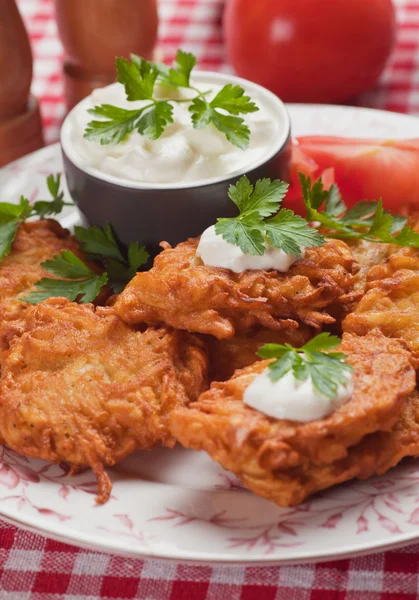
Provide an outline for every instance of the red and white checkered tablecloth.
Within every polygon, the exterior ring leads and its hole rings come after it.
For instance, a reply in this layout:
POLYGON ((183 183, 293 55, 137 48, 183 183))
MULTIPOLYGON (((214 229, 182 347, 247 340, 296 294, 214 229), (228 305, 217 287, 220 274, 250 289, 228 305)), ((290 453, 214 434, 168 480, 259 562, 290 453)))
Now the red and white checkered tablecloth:
MULTIPOLYGON (((173 563, 131 559, 91 552, 56 542, 0 522, 0 600, 94 600, 98 599, 181 600, 411 600, 419 598, 419 545, 397 551, 371 555, 366 557, 319 564, 286 567, 188 566, 173 563)), ((171 60, 178 46, 196 53, 202 68, 227 69, 220 25, 223 0, 160 0, 160 22, 159 44, 166 60, 171 60)), ((63 92, 61 73, 62 53, 53 16, 53 0, 18 0, 32 43, 35 58, 33 92, 40 98, 47 142, 57 141, 61 121, 64 115, 63 92)), ((379 86, 359 100, 362 105, 419 114, 419 0, 398 0, 399 35, 397 47, 379 86)))

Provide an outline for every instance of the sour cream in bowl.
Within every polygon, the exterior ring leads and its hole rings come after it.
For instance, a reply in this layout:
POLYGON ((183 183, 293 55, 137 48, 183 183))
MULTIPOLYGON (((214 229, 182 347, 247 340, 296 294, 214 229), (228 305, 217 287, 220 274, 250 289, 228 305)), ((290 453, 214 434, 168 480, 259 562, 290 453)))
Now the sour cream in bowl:
POLYGON ((147 101, 128 101, 122 84, 118 83, 96 90, 73 109, 66 118, 61 131, 61 143, 68 188, 73 199, 88 222, 100 226, 110 222, 121 242, 138 241, 156 252, 160 241, 165 240, 173 244, 198 235, 216 222, 217 218, 236 215, 235 207, 227 195, 229 185, 234 183, 245 173, 252 182, 263 177, 287 179, 291 149, 290 142, 290 120, 285 107, 279 98, 261 86, 231 75, 199 71, 193 73, 192 83, 199 91, 208 91, 207 99, 211 100, 226 84, 239 85, 258 107, 259 111, 241 115, 250 131, 250 142, 245 150, 233 144, 213 124, 197 129, 193 127, 189 109, 192 92, 186 88, 171 88, 165 84, 157 85, 156 94, 166 99, 175 96, 180 102, 173 104, 173 122, 168 124, 159 138, 152 140, 136 131, 118 144, 101 144, 84 138, 85 128, 92 118, 88 110, 96 106, 107 104, 130 110, 142 108, 147 101))

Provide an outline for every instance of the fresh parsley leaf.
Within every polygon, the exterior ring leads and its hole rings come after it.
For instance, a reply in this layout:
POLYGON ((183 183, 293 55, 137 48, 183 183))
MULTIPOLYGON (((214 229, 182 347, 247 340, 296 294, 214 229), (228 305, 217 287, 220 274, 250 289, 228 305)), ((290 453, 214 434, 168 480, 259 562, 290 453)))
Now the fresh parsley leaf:
POLYGON ((84 133, 84 138, 90 141, 98 142, 102 145, 111 144, 117 144, 125 140, 134 129, 136 123, 144 110, 129 110, 117 107, 107 104, 103 104, 88 110, 88 112, 99 120, 90 121, 87 126, 84 133))
POLYGON ((4 214, 0 214, 0 258, 3 258, 9 254, 18 229, 22 222, 21 220, 12 217, 4 214))
POLYGON ((117 81, 124 85, 127 98, 130 101, 145 100, 149 100, 153 99, 154 86, 159 73, 158 70, 154 64, 142 58, 135 55, 131 55, 131 62, 123 57, 116 58, 117 81))
POLYGON ((158 101, 147 110, 143 112, 136 123, 135 127, 141 134, 146 136, 153 140, 159 138, 168 124, 173 122, 173 107, 166 101, 158 101))
POLYGON ((255 112, 259 110, 255 103, 251 101, 250 97, 245 95, 244 89, 237 85, 230 84, 226 84, 218 93, 210 103, 211 108, 216 109, 223 109, 233 115, 243 114, 255 112))
POLYGON ((242 149, 248 146, 250 135, 249 129, 239 114, 246 114, 260 110, 239 85, 226 84, 209 103, 205 98, 211 90, 202 91, 191 85, 190 77, 197 60, 193 54, 178 50, 173 67, 151 62, 132 54, 130 60, 120 57, 116 59, 117 81, 124 85, 128 101, 151 101, 147 105, 135 110, 129 110, 107 104, 99 105, 87 111, 96 118, 87 124, 84 134, 85 139, 102 144, 117 144, 123 141, 135 130, 153 140, 159 138, 168 124, 173 122, 173 104, 179 102, 190 102, 189 110, 194 128, 203 128, 212 124, 227 137, 231 143, 242 149), (155 91, 155 85, 158 80, 170 86, 187 88, 196 92, 196 96, 191 98, 173 98, 161 99, 155 91))
POLYGON ((126 285, 135 275, 138 269, 147 262, 149 255, 144 247, 139 247, 138 243, 130 243, 128 249, 128 260, 121 262, 114 260, 109 261, 106 265, 109 279, 109 284, 113 289, 115 293, 119 293, 124 289, 126 285))
POLYGON ((340 192, 338 187, 334 183, 330 188, 326 200, 326 204, 325 208, 326 212, 332 216, 338 216, 342 214, 346 209, 346 205, 342 200, 340 192))
POLYGON ((299 176, 303 197, 307 212, 306 219, 315 223, 320 230, 327 231, 327 236, 344 239, 362 239, 373 242, 382 243, 389 243, 401 246, 419 248, 419 233, 407 225, 407 218, 397 215, 393 215, 384 209, 382 199, 377 202, 369 201, 361 201, 348 210, 341 198, 336 186, 332 186, 329 191, 325 190, 321 179, 312 184, 311 179, 300 173, 299 176), (324 206, 324 211, 320 209, 324 206))
POLYGON ((89 259, 98 260, 105 266, 109 284, 113 289, 115 293, 119 293, 134 276, 139 267, 143 265, 147 262, 149 255, 145 248, 138 245, 138 243, 130 243, 128 249, 126 256, 121 250, 109 223, 103 228, 96 226, 91 226, 87 229, 83 227, 75 227, 76 239, 81 243, 81 248, 87 255, 89 259))
POLYGON ((317 352, 329 351, 334 349, 339 346, 341 342, 340 338, 327 332, 323 332, 317 335, 304 345, 304 349, 307 351, 312 352, 316 351, 317 352))
POLYGON ((260 226, 260 221, 252 219, 225 218, 223 219, 218 219, 215 229, 216 233, 224 238, 229 243, 239 246, 242 252, 254 255, 263 255, 265 251, 265 239, 260 226))
POLYGON ((47 177, 47 186, 52 198, 50 201, 44 200, 39 200, 34 203, 33 208, 33 213, 37 215, 41 220, 47 216, 50 216, 60 214, 65 206, 70 206, 73 204, 71 203, 64 202, 64 193, 61 189, 61 175, 59 174, 55 175, 51 174, 47 177))
POLYGON ((197 97, 192 100, 191 104, 188 109, 191 114, 192 121, 194 128, 199 129, 207 127, 211 123, 213 111, 208 103, 204 99, 197 97))
POLYGON ((212 108, 211 117, 211 121, 218 130, 225 134, 227 139, 234 145, 243 150, 246 149, 249 144, 250 138, 250 130, 241 117, 226 115, 212 108))
POLYGON ((237 217, 218 219, 215 228, 216 234, 220 235, 228 242, 239 246, 243 252, 253 255, 263 255, 266 249, 267 242, 276 248, 282 249, 286 253, 301 257, 303 248, 308 248, 324 244, 324 238, 319 232, 309 226, 308 222, 296 215, 291 210, 279 209, 288 189, 288 184, 278 180, 273 181, 266 179, 258 180, 254 187, 244 175, 235 185, 231 185, 228 192, 229 197, 236 205, 241 213, 237 217))
POLYGON ((93 260, 101 260, 112 259, 123 262, 125 257, 123 257, 116 240, 111 227, 109 223, 103 228, 91 225, 87 228, 79 226, 74 227, 77 240, 81 243, 82 250, 93 260))
POLYGON ((47 271, 59 277, 65 277, 66 279, 41 278, 34 286, 40 291, 31 292, 23 301, 33 304, 37 304, 50 297, 64 297, 72 301, 78 300, 83 303, 91 302, 96 298, 100 291, 107 281, 107 276, 105 273, 98 275, 88 267, 75 255, 70 251, 62 250, 61 256, 55 255, 53 260, 48 260, 40 265, 47 271))
POLYGON ((173 85, 180 87, 190 87, 190 76, 192 70, 196 64, 196 58, 193 54, 185 52, 179 49, 177 52, 174 67, 170 69, 166 77, 168 82, 173 85))
POLYGON ((309 227, 306 220, 299 216, 294 214, 292 210, 282 209, 273 217, 264 222, 265 234, 268 241, 271 245, 277 248, 281 248, 285 252, 299 257, 303 254, 301 249, 324 245, 324 237, 316 230, 309 227))
POLYGON ((14 239, 21 224, 27 219, 33 216, 38 216, 39 218, 60 213, 63 207, 71 203, 64 203, 64 195, 60 188, 60 175, 49 175, 47 179, 47 186, 52 197, 51 201, 39 200, 31 207, 29 200, 22 195, 18 204, 0 202, 0 260, 6 256, 10 252, 14 239))
POLYGON ((241 213, 256 213, 261 217, 269 217, 277 211, 287 192, 289 185, 279 180, 272 181, 266 178, 257 181, 254 187, 245 175, 240 178, 236 185, 230 185, 228 193, 229 197, 236 205, 239 209, 241 213))
POLYGON ((305 381, 310 378, 314 387, 317 391, 331 400, 335 398, 339 385, 345 384, 349 373, 354 369, 346 361, 346 354, 339 352, 326 352, 337 347, 340 343, 340 339, 327 333, 322 333, 315 337, 301 348, 294 348, 288 344, 267 344, 261 347, 258 353, 261 358, 277 358, 268 367, 270 372, 269 377, 274 381, 278 381, 286 374, 291 371, 296 379, 300 381, 305 381))

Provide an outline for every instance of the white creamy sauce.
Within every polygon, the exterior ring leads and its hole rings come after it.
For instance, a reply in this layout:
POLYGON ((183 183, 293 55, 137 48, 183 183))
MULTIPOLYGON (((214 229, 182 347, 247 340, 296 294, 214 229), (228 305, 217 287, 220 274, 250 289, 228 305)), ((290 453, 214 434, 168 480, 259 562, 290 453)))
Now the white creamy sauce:
POLYGON ((303 422, 308 422, 318 420, 328 416, 349 400, 353 393, 353 377, 351 373, 346 374, 346 384, 338 386, 337 396, 332 400, 321 394, 314 388, 310 377, 302 382, 297 380, 291 371, 278 381, 272 381, 269 376, 269 369, 265 369, 261 374, 257 375, 244 392, 243 403, 273 418, 303 422))
POLYGON ((213 267, 225 268, 237 273, 247 270, 268 270, 273 269, 280 272, 287 272, 291 266, 299 257, 286 253, 282 250, 266 244, 264 255, 252 255, 244 252, 237 246, 226 241, 221 235, 217 235, 215 231, 215 226, 211 226, 203 232, 196 253, 201 259, 205 265, 213 267))
MULTIPOLYGON (((258 112, 242 115, 250 130, 250 144, 245 151, 231 144, 224 135, 211 124, 203 129, 193 129, 188 103, 173 104, 173 123, 168 124, 160 138, 152 140, 135 131, 124 141, 115 145, 103 145, 83 138, 84 131, 88 122, 94 119, 86 110, 101 104, 109 104, 132 110, 145 106, 149 101, 127 101, 123 84, 117 83, 93 91, 91 95, 74 109, 70 116, 70 137, 72 145, 83 166, 92 167, 110 175, 138 182, 153 183, 171 183, 196 181, 227 175, 260 161, 271 153, 277 142, 281 127, 278 118, 273 109, 260 94, 251 91, 247 92, 260 108, 258 112)), ((183 99, 196 96, 196 91, 181 88, 174 88, 158 84, 156 91, 158 97, 183 99)), ((212 90, 206 99, 211 100, 223 86, 215 84, 201 84, 193 82, 201 91, 212 90)))

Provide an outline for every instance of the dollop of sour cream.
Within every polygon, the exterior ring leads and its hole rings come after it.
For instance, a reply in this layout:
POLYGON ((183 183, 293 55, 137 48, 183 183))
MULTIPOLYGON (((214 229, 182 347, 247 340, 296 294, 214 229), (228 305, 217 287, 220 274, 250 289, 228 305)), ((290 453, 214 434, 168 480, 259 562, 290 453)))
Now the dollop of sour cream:
MULTIPOLYGON (((116 83, 106 87, 94 90, 90 96, 76 106, 68 118, 71 144, 82 166, 90 167, 119 178, 146 183, 165 183, 188 182, 209 179, 240 171, 270 155, 277 142, 281 127, 278 117, 273 108, 262 95, 251 90, 245 90, 258 107, 259 111, 242 116, 250 130, 250 142, 245 152, 228 141, 225 135, 211 124, 201 129, 194 129, 188 109, 190 103, 173 103, 173 123, 168 124, 159 138, 153 141, 134 130, 125 141, 115 145, 103 145, 83 138, 86 124, 94 118, 86 111, 100 104, 109 104, 128 109, 134 110, 146 105, 148 101, 127 101, 123 84, 116 83)), ((159 83, 155 88, 156 96, 162 99, 185 99, 197 96, 195 91, 183 88, 175 88, 159 83)), ((223 88, 219 84, 194 82, 192 83, 201 91, 212 90, 206 97, 209 101, 223 88)))
POLYGON ((279 272, 287 272, 292 264, 300 258, 292 254, 288 254, 282 250, 266 244, 264 255, 252 255, 248 253, 244 253, 239 247, 226 241, 221 235, 216 234, 214 225, 204 231, 200 239, 197 249, 196 254, 203 262, 207 266, 230 269, 232 272, 238 273, 248 270, 268 270, 273 269, 279 272))
POLYGON ((347 402, 352 396, 354 387, 352 373, 345 374, 346 382, 338 386, 338 390, 334 399, 330 399, 319 392, 315 389, 310 378, 304 381, 297 380, 291 370, 278 381, 272 381, 269 376, 269 369, 265 369, 262 373, 256 376, 244 392, 243 403, 271 417, 282 420, 291 420, 301 422, 308 422, 325 418, 347 402))

